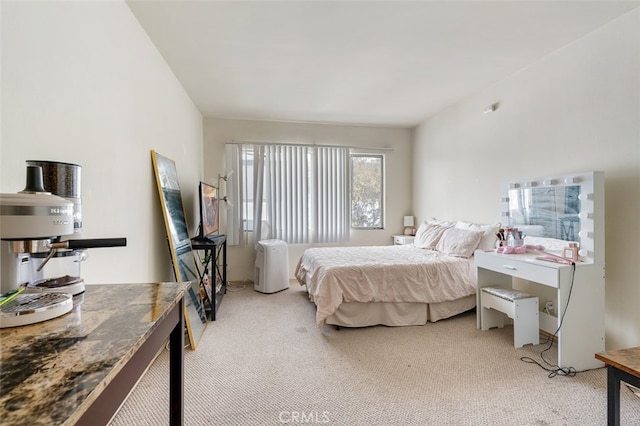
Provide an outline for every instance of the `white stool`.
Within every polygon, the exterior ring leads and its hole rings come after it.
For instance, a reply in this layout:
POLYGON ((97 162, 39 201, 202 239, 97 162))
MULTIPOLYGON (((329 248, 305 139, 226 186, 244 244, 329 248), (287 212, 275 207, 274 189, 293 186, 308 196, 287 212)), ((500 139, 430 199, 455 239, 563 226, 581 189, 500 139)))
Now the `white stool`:
POLYGON ((498 287, 484 287, 481 291, 481 304, 482 308, 480 313, 481 323, 481 329, 486 330, 496 327, 500 328, 504 327, 504 313, 513 320, 514 334, 514 347, 519 348, 526 344, 530 343, 535 345, 539 344, 539 327, 538 304, 538 297, 517 291, 498 287))

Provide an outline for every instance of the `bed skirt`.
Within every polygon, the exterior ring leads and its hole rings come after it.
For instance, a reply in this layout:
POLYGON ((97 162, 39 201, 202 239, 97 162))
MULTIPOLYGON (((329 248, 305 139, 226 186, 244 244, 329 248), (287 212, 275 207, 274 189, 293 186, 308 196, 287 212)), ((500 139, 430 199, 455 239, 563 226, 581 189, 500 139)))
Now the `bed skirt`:
POLYGON ((326 318, 326 324, 348 327, 363 327, 375 325, 398 326, 424 325, 428 322, 435 322, 467 311, 476 307, 476 296, 472 295, 456 300, 430 304, 406 302, 343 302, 334 313, 326 318))

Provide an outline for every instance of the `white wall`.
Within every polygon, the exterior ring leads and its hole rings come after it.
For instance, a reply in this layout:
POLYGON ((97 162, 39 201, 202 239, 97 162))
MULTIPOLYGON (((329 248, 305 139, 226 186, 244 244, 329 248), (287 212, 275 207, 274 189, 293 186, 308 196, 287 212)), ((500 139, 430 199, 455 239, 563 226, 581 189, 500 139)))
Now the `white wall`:
POLYGON ((430 216, 491 222, 500 221, 499 200, 499 182, 519 177, 532 177, 595 170, 604 170, 606 183, 606 348, 640 345, 640 311, 637 307, 640 299, 640 265, 637 245, 640 234, 640 13, 637 9, 628 14, 522 70, 515 75, 427 120, 416 129, 413 163, 414 211, 422 218, 430 216), (500 105, 495 112, 483 115, 484 107, 496 102, 500 105))
POLYGON ((82 265, 82 275, 87 283, 144 282, 173 280, 172 272, 150 153, 152 149, 176 161, 188 220, 194 218, 194 196, 202 170, 202 117, 124 2, 2 2, 2 125, 0 191, 13 194, 25 187, 26 160, 45 160, 75 163, 82 166, 82 190, 83 238, 127 237, 129 243, 123 248, 89 249, 89 259, 82 265))
MULTIPOLYGON (((204 128, 204 175, 207 182, 217 185, 217 175, 226 173, 224 155, 225 142, 234 140, 243 141, 290 143, 305 143, 373 147, 391 147, 392 151, 381 152, 385 157, 386 188, 385 207, 385 230, 352 231, 349 245, 387 245, 392 243, 391 235, 403 232, 402 217, 411 214, 411 149, 412 133, 411 129, 395 128, 275 122, 205 118, 204 128)), ((247 246, 228 246, 229 280, 253 280, 255 256, 254 244, 247 246)), ((289 251, 290 277, 292 277, 297 263, 303 251, 310 245, 288 245, 289 251)), ((225 220, 224 211, 221 207, 221 233, 225 233, 225 220)), ((224 183, 221 183, 221 195, 225 194, 224 183)))

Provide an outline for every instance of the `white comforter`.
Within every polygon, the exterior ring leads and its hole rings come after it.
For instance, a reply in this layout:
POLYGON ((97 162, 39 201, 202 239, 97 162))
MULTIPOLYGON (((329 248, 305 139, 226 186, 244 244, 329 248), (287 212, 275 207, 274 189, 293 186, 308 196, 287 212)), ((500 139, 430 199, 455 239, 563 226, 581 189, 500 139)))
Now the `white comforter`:
POLYGON ((318 248, 307 249, 299 261, 295 273, 298 280, 302 285, 306 285, 310 297, 317 307, 316 318, 318 325, 322 325, 327 317, 333 314, 343 302, 404 302, 435 303, 454 300, 475 294, 477 286, 476 273, 473 260, 449 256, 435 251, 417 248, 412 245, 394 245, 388 246, 318 248))

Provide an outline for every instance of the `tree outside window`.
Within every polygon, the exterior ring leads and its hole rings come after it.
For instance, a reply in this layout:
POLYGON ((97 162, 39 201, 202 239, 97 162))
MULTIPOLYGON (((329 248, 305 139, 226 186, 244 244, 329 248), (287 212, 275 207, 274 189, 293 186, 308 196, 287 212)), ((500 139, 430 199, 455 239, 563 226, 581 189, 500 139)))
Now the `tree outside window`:
POLYGON ((384 194, 383 189, 384 185, 383 178, 383 155, 359 154, 351 154, 351 161, 352 184, 351 193, 351 224, 352 228, 366 229, 383 229, 383 199, 384 194))

